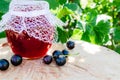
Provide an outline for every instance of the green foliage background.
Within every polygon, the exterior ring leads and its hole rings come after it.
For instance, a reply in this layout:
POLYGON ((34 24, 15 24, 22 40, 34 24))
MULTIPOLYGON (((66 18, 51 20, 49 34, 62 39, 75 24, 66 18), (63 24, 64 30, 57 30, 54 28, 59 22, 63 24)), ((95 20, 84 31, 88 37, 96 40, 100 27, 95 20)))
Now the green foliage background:
MULTIPOLYGON (((51 11, 59 18, 64 22, 68 24, 66 26, 62 26, 62 28, 58 27, 57 29, 58 33, 58 41, 64 43, 70 38, 79 40, 83 40, 89 42, 93 44, 95 44, 107 47, 111 49, 116 51, 116 52, 120 53, 120 4, 119 6, 120 2, 119 0, 45 0, 49 2, 51 11), (106 16, 108 17, 105 17, 106 16)), ((1 0, 0 3, 0 19, 2 15, 8 11, 8 8, 10 0, 1 0)), ((0 38, 5 37, 5 33, 3 32, 1 33, 0 34, 0 38)))

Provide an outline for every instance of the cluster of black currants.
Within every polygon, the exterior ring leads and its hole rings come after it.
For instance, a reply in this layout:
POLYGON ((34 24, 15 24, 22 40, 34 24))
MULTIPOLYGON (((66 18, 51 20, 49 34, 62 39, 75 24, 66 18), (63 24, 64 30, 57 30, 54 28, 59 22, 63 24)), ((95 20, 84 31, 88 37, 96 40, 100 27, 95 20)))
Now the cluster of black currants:
MULTIPOLYGON (((55 50, 52 55, 53 56, 48 55, 44 56, 43 60, 45 64, 50 64, 53 60, 53 58, 58 66, 63 66, 66 62, 66 58, 67 58, 69 54, 68 50, 65 49, 61 51, 57 50, 55 50)), ((21 56, 17 55, 13 55, 10 60, 11 64, 15 66, 17 66, 21 64, 23 59, 22 58, 21 56)), ((6 59, 0 59, 0 70, 3 71, 7 70, 9 67, 9 61, 6 59)), ((73 41, 68 41, 66 44, 67 48, 71 50, 72 49, 74 48, 75 44, 73 41)))
POLYGON ((43 61, 45 64, 50 64, 54 59, 56 63, 58 66, 63 66, 66 62, 67 55, 70 53, 68 51, 64 49, 63 51, 57 50, 54 51, 52 55, 53 56, 49 55, 44 56, 43 61))
MULTIPOLYGON (((22 57, 18 55, 14 55, 12 56, 10 61, 12 65, 17 66, 21 64, 22 62, 22 57)), ((0 70, 3 71, 7 70, 9 67, 9 61, 6 59, 0 59, 0 70)))
MULTIPOLYGON (((60 50, 56 50, 52 53, 52 57, 51 55, 48 55, 44 56, 43 61, 45 64, 50 64, 54 59, 55 63, 59 66, 62 66, 66 64, 66 60, 69 55, 69 51, 65 49, 61 51, 60 50)), ((72 49, 75 47, 75 43, 72 41, 68 41, 66 44, 67 48, 71 50, 72 49)))

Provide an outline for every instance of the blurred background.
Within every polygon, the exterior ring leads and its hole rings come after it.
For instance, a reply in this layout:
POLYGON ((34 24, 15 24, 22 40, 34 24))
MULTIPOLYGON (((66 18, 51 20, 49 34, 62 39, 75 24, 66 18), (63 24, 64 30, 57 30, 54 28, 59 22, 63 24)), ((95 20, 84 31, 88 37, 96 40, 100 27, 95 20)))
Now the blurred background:
MULTIPOLYGON (((51 12, 64 22, 68 24, 65 26, 59 27, 57 28, 58 36, 58 41, 62 43, 64 43, 71 38, 74 39, 79 40, 83 40, 89 42, 93 44, 95 44, 99 45, 104 46, 117 52, 120 53, 120 0, 45 0, 50 3, 50 8, 51 12)), ((0 19, 1 19, 3 14, 5 14, 8 10, 9 5, 10 1, 11 0, 0 0, 0 19)), ((6 37, 5 32, 1 32, 0 34, 0 38, 2 38, 6 37)))

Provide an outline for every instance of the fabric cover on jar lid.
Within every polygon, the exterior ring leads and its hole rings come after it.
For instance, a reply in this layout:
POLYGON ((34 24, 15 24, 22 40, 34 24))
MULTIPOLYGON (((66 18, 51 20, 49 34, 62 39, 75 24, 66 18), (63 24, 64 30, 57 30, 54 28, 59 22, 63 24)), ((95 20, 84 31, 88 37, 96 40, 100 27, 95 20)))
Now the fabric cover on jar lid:
POLYGON ((2 16, 2 20, 0 22, 0 32, 4 31, 5 30, 13 30, 14 32, 21 33, 22 31, 26 31, 28 35, 35 38, 43 41, 46 42, 52 43, 56 37, 55 34, 56 36, 56 26, 61 26, 65 25, 65 24, 51 13, 49 9, 49 5, 48 2, 40 0, 41 1, 27 0, 12 0, 9 7, 9 11, 5 14, 2 16))

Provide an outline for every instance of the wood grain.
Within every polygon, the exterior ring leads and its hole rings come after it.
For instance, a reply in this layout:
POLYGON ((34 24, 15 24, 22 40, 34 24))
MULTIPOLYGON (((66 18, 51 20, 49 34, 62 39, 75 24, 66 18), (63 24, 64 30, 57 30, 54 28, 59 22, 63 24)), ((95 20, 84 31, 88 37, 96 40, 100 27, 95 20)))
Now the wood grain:
MULTIPOLYGON (((73 50, 69 50, 71 54, 74 54, 68 58, 67 63, 65 66, 60 67, 55 64, 55 62, 53 62, 49 65, 45 65, 42 61, 42 59, 28 60, 24 59, 21 65, 16 67, 10 64, 10 66, 8 70, 4 71, 0 71, 0 80, 120 80, 120 55, 117 53, 104 47, 99 46, 95 45, 82 41, 75 41, 76 46, 75 47, 73 50), (77 53, 80 53, 77 55, 73 55, 77 53)), ((10 62, 10 59, 13 54, 11 51, 9 46, 3 46, 5 47, 0 47, 0 58, 5 58, 9 60, 10 62)), ((66 48, 64 43, 64 45, 60 44, 53 44, 51 50, 47 53, 50 54, 56 49, 61 50, 62 50, 65 48, 66 48)), ((0 46, 3 43, 7 42, 6 39, 6 38, 0 40, 0 46)))

